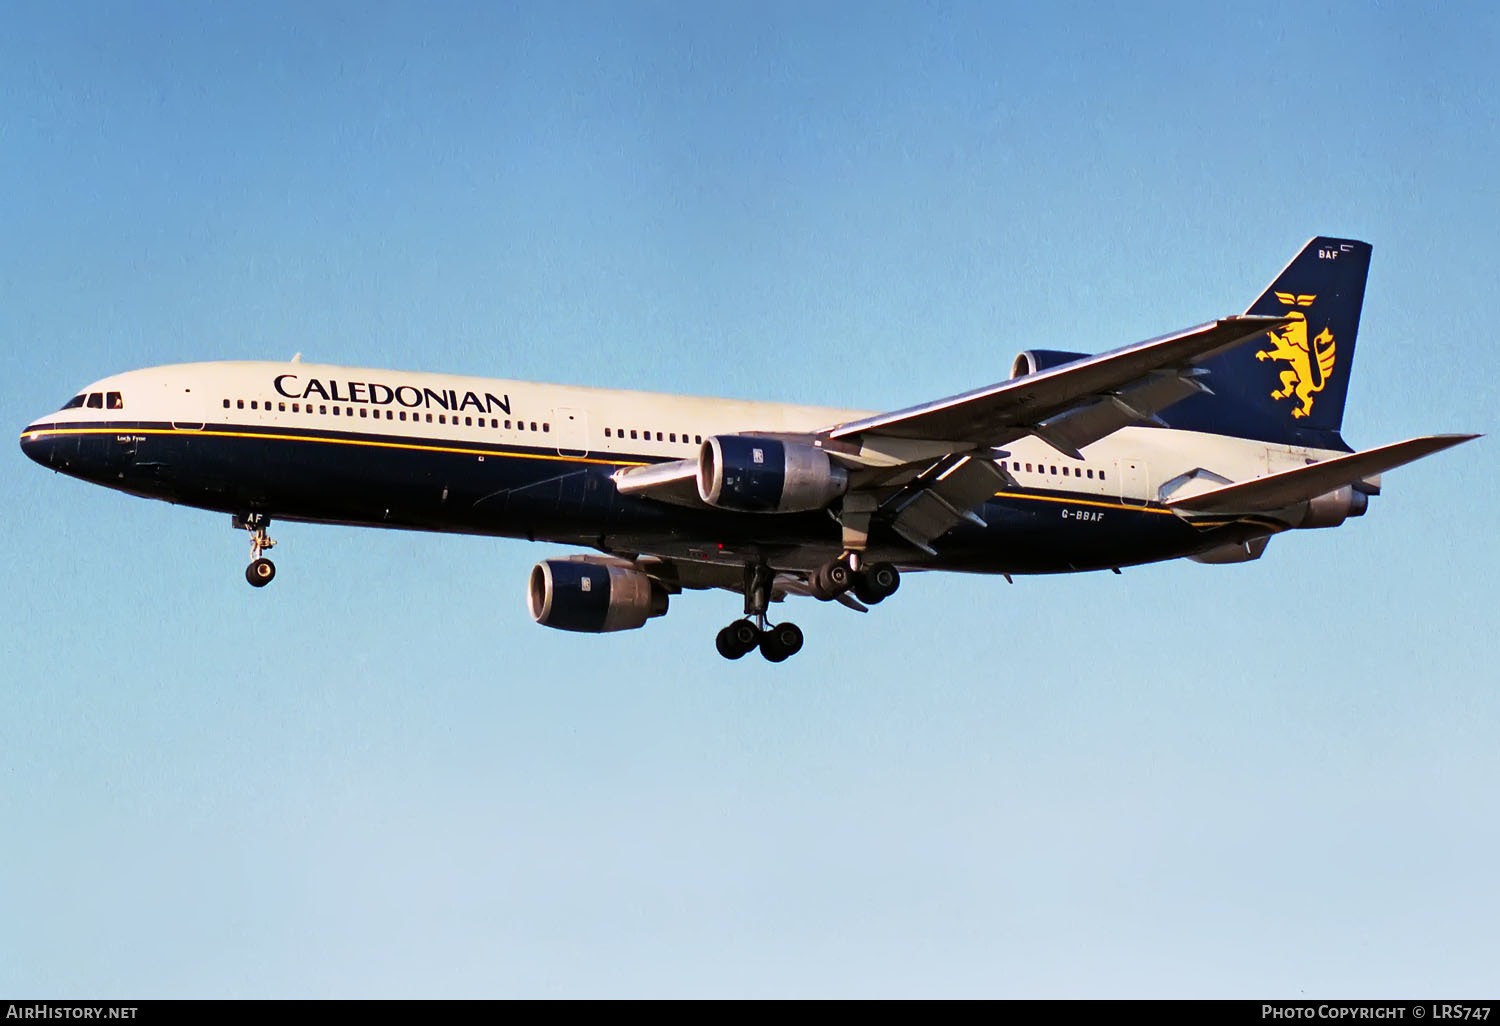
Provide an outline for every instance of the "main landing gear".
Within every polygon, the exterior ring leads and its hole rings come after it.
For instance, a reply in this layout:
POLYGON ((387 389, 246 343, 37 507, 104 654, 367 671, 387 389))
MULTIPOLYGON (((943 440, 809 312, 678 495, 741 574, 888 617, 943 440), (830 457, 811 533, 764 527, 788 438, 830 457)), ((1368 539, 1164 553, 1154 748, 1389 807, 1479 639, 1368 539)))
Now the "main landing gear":
POLYGON ((831 601, 850 591, 864 604, 873 605, 883 601, 900 587, 900 574, 890 563, 875 563, 863 567, 855 554, 846 554, 818 569, 809 578, 810 589, 815 597, 824 601, 831 601))
POLYGON ((262 553, 277 544, 266 533, 271 519, 262 514, 249 514, 245 516, 233 516, 232 521, 234 528, 246 530, 251 534, 251 561, 244 572, 248 583, 257 588, 266 586, 274 579, 276 571, 274 563, 267 558, 263 558, 262 553))
POLYGON ((745 570, 745 617, 722 629, 716 637, 716 649, 725 659, 739 659, 758 646, 766 661, 778 663, 797 653, 803 647, 804 637, 802 631, 793 623, 769 625, 766 618, 774 579, 774 572, 764 564, 748 564, 745 570))

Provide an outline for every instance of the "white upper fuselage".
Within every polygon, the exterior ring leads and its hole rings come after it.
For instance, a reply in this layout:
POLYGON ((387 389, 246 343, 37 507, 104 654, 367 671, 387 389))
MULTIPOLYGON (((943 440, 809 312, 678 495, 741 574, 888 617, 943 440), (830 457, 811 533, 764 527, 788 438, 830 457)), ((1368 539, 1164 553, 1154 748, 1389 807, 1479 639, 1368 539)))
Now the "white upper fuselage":
MULTIPOLYGON (((163 422, 210 431, 238 426, 333 429, 392 439, 461 445, 466 442, 554 448, 569 458, 624 465, 695 457, 703 439, 716 434, 808 433, 871 415, 868 411, 307 363, 238 361, 170 365, 126 372, 93 382, 83 394, 119 392, 123 398, 121 409, 64 408, 38 422, 52 425, 163 422)), ((1006 445, 1007 463, 1021 487, 1067 492, 1133 506, 1158 500, 1163 486, 1199 468, 1226 481, 1246 480, 1327 458, 1330 451, 1299 448, 1213 434, 1148 427, 1127 427, 1082 450, 1082 462, 1065 456, 1033 436, 1006 445)), ((884 462, 876 450, 861 454, 872 463, 884 462)))

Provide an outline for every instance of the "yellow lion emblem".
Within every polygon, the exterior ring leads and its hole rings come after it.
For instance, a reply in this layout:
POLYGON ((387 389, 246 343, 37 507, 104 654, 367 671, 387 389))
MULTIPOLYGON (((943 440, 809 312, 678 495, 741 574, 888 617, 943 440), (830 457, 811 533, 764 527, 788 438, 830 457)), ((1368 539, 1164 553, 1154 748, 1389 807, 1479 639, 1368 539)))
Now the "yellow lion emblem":
MULTIPOLYGON (((1326 327, 1309 342, 1306 317, 1301 312, 1291 311, 1286 315, 1294 320, 1281 330, 1267 333, 1274 348, 1257 351, 1256 358, 1262 361, 1269 359, 1289 362, 1291 368, 1280 373, 1281 389, 1269 393, 1275 400, 1294 396, 1302 405, 1291 413, 1295 419, 1310 415, 1315 394, 1323 390, 1335 367, 1336 349, 1334 336, 1326 327)), ((1311 305, 1316 296, 1276 293, 1283 305, 1307 307, 1311 305)))

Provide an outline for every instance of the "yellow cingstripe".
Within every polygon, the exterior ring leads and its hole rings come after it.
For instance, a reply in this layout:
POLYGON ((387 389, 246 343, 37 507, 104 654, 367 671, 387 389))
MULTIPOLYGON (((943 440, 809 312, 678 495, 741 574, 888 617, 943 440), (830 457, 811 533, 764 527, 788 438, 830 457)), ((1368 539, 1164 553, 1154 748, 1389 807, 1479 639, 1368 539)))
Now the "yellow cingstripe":
MULTIPOLYGON (((26 433, 22 437, 33 439, 48 435, 113 434, 154 435, 173 435, 281 440, 385 448, 402 450, 516 458, 613 466, 649 466, 645 461, 629 461, 521 452, 374 440, 327 438, 305 435, 275 433, 172 429, 131 429, 116 427, 102 428, 44 429, 26 433)), ((995 492, 995 497, 1150 513, 1160 515, 1174 515, 1167 509, 1091 500, 1008 492, 995 492)))
POLYGON ((1006 492, 996 492, 994 496, 1034 501, 1052 502, 1061 504, 1090 506, 1109 509, 1116 509, 1134 512, 1145 512, 1162 515, 1173 515, 1170 510, 1146 506, 1138 506, 1098 501, 1006 492))
POLYGON ((116 427, 108 428, 46 429, 26 433, 23 437, 33 439, 48 435, 114 434, 149 435, 179 435, 195 437, 217 437, 280 440, 373 447, 417 451, 494 456, 618 466, 645 466, 646 462, 602 459, 557 455, 373 440, 327 438, 304 435, 256 432, 172 429, 144 429, 116 427))

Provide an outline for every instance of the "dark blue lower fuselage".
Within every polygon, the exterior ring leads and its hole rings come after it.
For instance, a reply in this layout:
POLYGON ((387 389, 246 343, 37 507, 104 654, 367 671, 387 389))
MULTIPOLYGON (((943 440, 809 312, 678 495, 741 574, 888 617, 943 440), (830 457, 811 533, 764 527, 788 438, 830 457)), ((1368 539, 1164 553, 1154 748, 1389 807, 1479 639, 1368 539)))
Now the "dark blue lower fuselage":
MULTIPOLYGON (((502 536, 729 563, 758 553, 780 569, 809 569, 840 550, 840 526, 826 513, 746 514, 668 504, 618 493, 611 475, 623 466, 657 461, 659 457, 559 453, 557 449, 397 435, 215 424, 198 430, 161 423, 33 424, 22 436, 22 449, 33 459, 56 470, 128 493, 231 514, 261 514, 276 519, 502 536)), ((1160 506, 1130 504, 1091 494, 1021 488, 996 495, 978 513, 987 526, 963 523, 934 543, 936 555, 921 554, 875 523, 870 554, 908 566, 990 573, 1049 573, 1104 569, 1183 556, 1264 531, 1247 527, 1193 528, 1160 506)))

